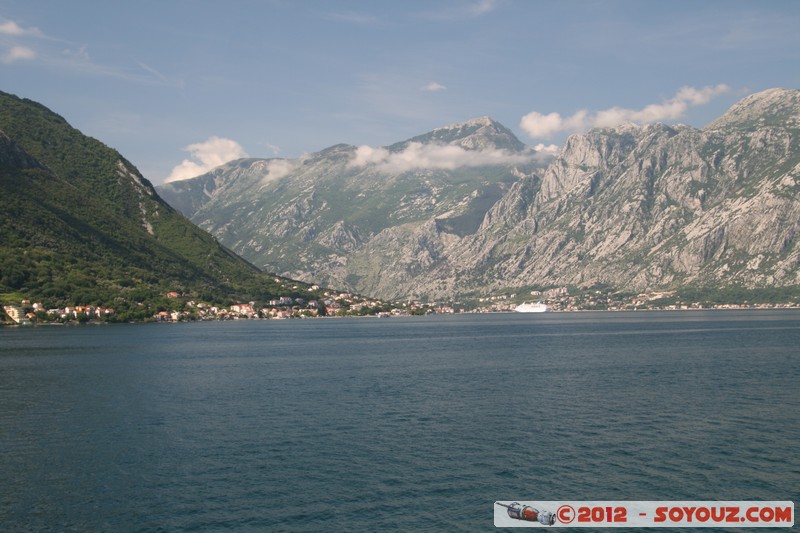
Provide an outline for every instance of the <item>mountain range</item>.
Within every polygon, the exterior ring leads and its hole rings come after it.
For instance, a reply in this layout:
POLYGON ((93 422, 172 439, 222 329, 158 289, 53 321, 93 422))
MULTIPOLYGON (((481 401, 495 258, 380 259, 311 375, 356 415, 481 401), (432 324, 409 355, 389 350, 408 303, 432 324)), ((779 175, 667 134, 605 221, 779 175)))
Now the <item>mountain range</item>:
POLYGON ((477 232, 487 213, 519 179, 541 167, 542 155, 525 146, 509 130, 486 116, 451 126, 382 148, 337 145, 296 160, 270 159, 241 159, 221 166, 204 175, 158 187, 159 194, 188 217, 255 264, 305 280, 315 280, 324 285, 387 298, 405 297, 406 291, 385 290, 384 283, 394 283, 378 274, 390 262, 405 275, 407 284, 424 272, 432 259, 416 253, 402 257, 397 241, 380 245, 387 238, 404 241, 422 227, 432 223, 439 234, 461 239, 477 232))
POLYGON ((745 98, 703 129, 680 125, 624 125, 570 136, 554 157, 525 146, 506 128, 487 116, 450 126, 383 148, 338 145, 298 159, 244 159, 230 162, 202 176, 157 187, 158 194, 225 245, 259 267, 299 279, 385 298, 451 298, 505 290, 569 285, 584 288, 602 285, 629 291, 667 290, 679 287, 786 287, 800 285, 800 250, 797 237, 800 226, 800 90, 772 89, 745 98))

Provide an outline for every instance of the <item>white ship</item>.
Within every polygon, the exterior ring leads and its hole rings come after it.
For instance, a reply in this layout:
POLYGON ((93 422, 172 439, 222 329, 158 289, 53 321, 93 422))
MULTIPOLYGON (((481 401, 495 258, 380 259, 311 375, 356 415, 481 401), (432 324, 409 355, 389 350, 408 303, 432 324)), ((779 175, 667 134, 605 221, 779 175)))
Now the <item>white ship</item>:
POLYGON ((515 308, 515 312, 526 313, 540 313, 549 311, 548 305, 538 302, 533 304, 529 303, 525 303, 521 304, 515 308))

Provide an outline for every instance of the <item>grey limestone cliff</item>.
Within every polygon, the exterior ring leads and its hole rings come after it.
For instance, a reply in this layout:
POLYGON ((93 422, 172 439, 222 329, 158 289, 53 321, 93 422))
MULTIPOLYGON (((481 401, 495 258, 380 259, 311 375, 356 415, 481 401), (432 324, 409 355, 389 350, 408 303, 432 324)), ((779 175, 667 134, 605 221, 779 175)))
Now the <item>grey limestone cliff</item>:
POLYGON ((187 215, 251 262, 286 275, 387 298, 452 298, 464 294, 518 287, 569 285, 588 287, 600 283, 627 290, 667 289, 683 285, 764 287, 800 284, 800 252, 797 236, 800 225, 800 90, 773 89, 747 97, 705 128, 659 124, 594 130, 569 137, 556 158, 543 167, 506 128, 485 117, 439 130, 387 147, 381 164, 353 166, 360 149, 342 144, 299 161, 251 160, 236 162, 177 186, 194 192, 172 201, 175 206, 189 205, 187 215), (493 151, 508 157, 469 167, 394 169, 386 163, 393 153, 426 153, 430 146, 469 151, 493 151), (281 169, 279 177, 270 178, 269 166, 281 169))

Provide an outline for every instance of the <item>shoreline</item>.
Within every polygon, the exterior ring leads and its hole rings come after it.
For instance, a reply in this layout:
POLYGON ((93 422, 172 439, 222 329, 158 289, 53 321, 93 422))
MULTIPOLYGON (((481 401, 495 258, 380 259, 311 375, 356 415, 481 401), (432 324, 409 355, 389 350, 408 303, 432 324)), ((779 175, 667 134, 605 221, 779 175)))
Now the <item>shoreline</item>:
POLYGON ((778 305, 767 307, 762 306, 740 307, 723 307, 666 309, 662 308, 631 309, 551 309, 545 312, 537 313, 527 313, 510 310, 478 311, 471 311, 447 313, 435 312, 424 314, 349 315, 345 316, 307 316, 284 318, 251 318, 245 317, 235 318, 165 321, 122 321, 118 322, 106 321, 89 321, 81 323, 76 321, 58 322, 34 322, 22 324, 2 322, 0 328, 63 327, 126 325, 154 324, 169 325, 192 323, 213 322, 262 321, 288 321, 328 319, 380 319, 385 318, 398 319, 420 317, 472 315, 532 315, 575 314, 595 313, 601 314, 638 313, 661 313, 670 312, 674 313, 697 312, 734 312, 753 311, 757 312, 776 311, 800 311, 800 306, 794 305, 778 305))

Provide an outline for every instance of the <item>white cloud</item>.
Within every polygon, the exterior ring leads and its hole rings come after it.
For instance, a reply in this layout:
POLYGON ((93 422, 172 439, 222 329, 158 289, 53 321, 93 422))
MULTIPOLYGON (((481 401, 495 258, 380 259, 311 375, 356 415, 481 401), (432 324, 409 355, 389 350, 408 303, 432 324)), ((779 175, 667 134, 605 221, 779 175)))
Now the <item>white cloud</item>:
POLYGON ((8 20, 4 22, 0 23, 0 34, 15 36, 26 36, 45 37, 43 33, 39 29, 34 27, 30 28, 24 28, 18 25, 16 22, 8 20))
POLYGON ((362 145, 357 148, 354 158, 350 162, 350 166, 365 166, 371 164, 380 164, 388 161, 391 154, 389 151, 384 148, 374 148, 367 145, 362 145))
POLYGON ((0 34, 13 35, 18 36, 24 34, 24 30, 16 23, 12 21, 7 21, 0 24, 0 34))
POLYGON ((166 178, 165 182, 177 181, 192 178, 203 174, 221 165, 233 160, 247 157, 246 151, 236 142, 232 140, 213 136, 204 142, 191 144, 183 149, 191 153, 192 160, 187 159, 183 161, 173 169, 170 175, 166 178))
POLYGON ((534 154, 533 158, 538 164, 543 165, 547 164, 553 160, 559 152, 560 148, 559 146, 554 144, 544 145, 542 142, 533 147, 534 154))
POLYGON ((269 143, 265 143, 265 146, 272 151, 273 155, 278 156, 282 151, 281 147, 277 145, 269 143))
POLYGON ((13 46, 4 54, 0 57, 0 61, 7 64, 22 60, 34 60, 37 56, 36 52, 30 48, 22 46, 13 46))
POLYGON ((726 92, 730 91, 730 87, 725 84, 720 84, 713 87, 705 87, 701 89, 697 89, 686 86, 680 89, 675 98, 689 102, 693 105, 702 105, 708 103, 715 97, 726 92))
POLYGON ((496 9, 498 5, 498 0, 481 0, 467 7, 467 11, 473 16, 480 16, 490 12, 496 9))
POLYGON ((638 110, 616 107, 591 113, 586 110, 581 110, 568 117, 563 117, 558 113, 553 112, 546 115, 534 111, 522 117, 520 126, 531 138, 545 138, 562 131, 576 132, 595 127, 613 127, 627 122, 642 124, 679 119, 684 116, 689 107, 706 104, 718 95, 730 91, 730 87, 724 84, 698 89, 686 86, 680 89, 675 96, 659 104, 650 104, 638 110))
POLYGON ((391 152, 384 148, 375 148, 365 145, 358 147, 350 165, 357 167, 375 165, 380 172, 398 173, 420 169, 434 169, 453 170, 465 167, 476 167, 489 165, 518 164, 531 160, 531 154, 514 154, 500 149, 467 150, 459 146, 447 145, 426 144, 411 142, 402 152, 391 152))
POLYGON ((539 143, 533 147, 536 152, 553 155, 557 154, 560 148, 558 145, 553 144, 547 145, 542 144, 544 143, 539 143))
POLYGON ((422 90, 428 92, 433 92, 445 90, 447 89, 447 87, 437 82, 433 81, 422 87, 422 90))
POLYGON ((267 174, 262 178, 261 183, 263 185, 284 177, 296 169, 300 163, 299 161, 295 161, 283 159, 273 159, 267 162, 267 174))
POLYGON ((7 64, 22 60, 32 60, 37 58, 38 54, 33 48, 21 44, 20 41, 29 40, 25 37, 47 38, 38 28, 24 28, 15 22, 10 20, 0 22, 0 34, 9 37, 1 43, 6 50, 0 52, 0 62, 7 64))
POLYGON ((563 119, 559 113, 552 112, 547 115, 534 111, 522 117, 520 126, 531 138, 546 138, 554 133, 564 129, 563 119))

